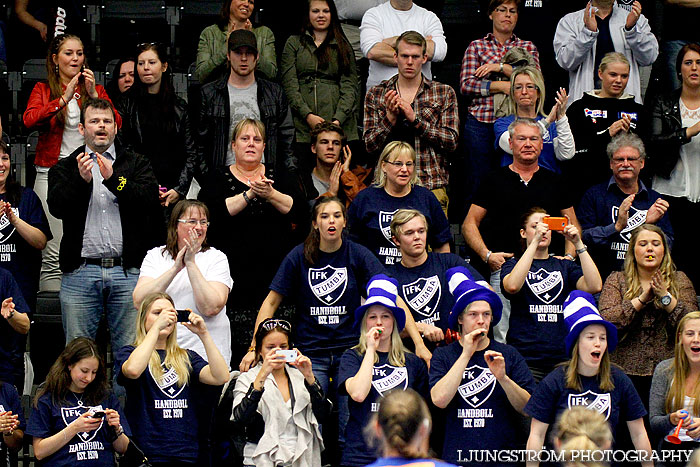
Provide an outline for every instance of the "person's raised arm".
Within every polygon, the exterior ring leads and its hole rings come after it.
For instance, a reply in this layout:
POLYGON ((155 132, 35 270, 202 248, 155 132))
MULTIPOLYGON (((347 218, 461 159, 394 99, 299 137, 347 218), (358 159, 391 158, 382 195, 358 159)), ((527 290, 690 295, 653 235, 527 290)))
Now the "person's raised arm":
POLYGON ((381 330, 377 327, 373 327, 366 333, 367 347, 362 362, 358 371, 353 377, 348 378, 345 382, 345 389, 351 399, 358 403, 364 402, 372 387, 372 382, 373 370, 377 347, 381 336, 381 330))
POLYGON ((208 364, 202 368, 199 374, 199 381, 205 384, 217 386, 225 384, 229 379, 228 364, 214 342, 204 322, 203 318, 195 313, 190 313, 188 322, 182 323, 186 328, 198 336, 202 342, 206 353, 208 364))
POLYGON ((503 355, 499 352, 489 350, 484 353, 485 360, 490 370, 506 394, 509 401, 513 408, 523 415, 527 415, 523 410, 530 398, 530 394, 526 390, 521 387, 506 374, 505 361, 503 355))
POLYGON ((46 235, 39 229, 31 225, 16 215, 9 202, 0 201, 0 216, 4 213, 9 221, 14 227, 23 239, 33 248, 41 250, 45 248, 47 241, 46 235))
POLYGON ((227 302, 229 290, 228 286, 218 281, 209 281, 204 277, 195 260, 196 255, 201 249, 201 244, 204 239, 203 235, 198 237, 194 229, 189 229, 189 239, 185 239, 185 251, 183 259, 184 263, 193 292, 195 303, 199 312, 203 315, 209 317, 217 315, 223 308, 227 302))
POLYGON ((253 337, 251 343, 249 352, 245 355, 240 363, 239 368, 241 372, 247 372, 255 358, 255 333, 256 333, 260 323, 267 319, 272 318, 275 312, 283 300, 284 296, 274 290, 270 290, 261 307, 258 313, 255 324, 253 337))
POLYGON ((48 33, 48 28, 46 24, 38 20, 28 12, 27 8, 30 0, 15 0, 15 13, 18 19, 23 23, 35 29, 39 32, 41 39, 45 42, 47 41, 48 33))
POLYGON ((169 310, 163 310, 160 314, 147 333, 144 341, 135 348, 129 357, 122 365, 121 371, 124 376, 129 379, 138 379, 148 366, 152 354, 155 350, 160 331, 170 326, 175 326, 177 322, 177 312, 169 310))
MULTIPOLYGON (((144 298, 152 293, 164 293, 178 273, 184 268, 184 258, 186 247, 183 247, 178 253, 174 261, 173 265, 159 276, 155 278, 146 276, 141 273, 133 292, 133 298, 134 306, 139 309, 144 298)), ((150 261, 148 255, 144 260, 144 266, 149 265, 150 261)))
POLYGON ((579 231, 574 225, 568 223, 563 232, 566 239, 573 244, 577 251, 586 250, 579 253, 579 258, 583 274, 577 281, 576 288, 592 294, 600 292, 603 285, 601 276, 591 256, 581 239, 579 231))
POLYGON ((416 323, 410 310, 404 300, 399 296, 397 296, 397 305, 404 310, 405 316, 405 331, 414 343, 416 355, 424 361, 429 369, 432 355, 425 344, 418 330, 416 323))
POLYGON ((593 32, 585 22, 584 17, 595 19, 595 15, 589 2, 583 14, 573 13, 565 16, 560 20, 555 32, 553 43, 556 61, 563 68, 568 71, 576 70, 591 51, 595 44, 599 33, 597 29, 593 32))
POLYGON ((513 268, 503 279, 503 290, 509 294, 515 294, 519 292, 524 284, 536 253, 538 245, 549 229, 546 223, 540 222, 536 225, 535 236, 513 268))
POLYGON ((462 381, 464 372, 477 347, 476 341, 480 340, 483 329, 477 329, 461 337, 462 351, 458 358, 449 370, 432 388, 430 392, 431 399, 436 406, 443 409, 449 405, 462 381))
MULTIPOLYGON (((567 217, 569 221, 568 223, 574 225, 578 229, 578 233, 579 232, 583 231, 579 223, 573 206, 560 210, 562 216, 567 217)), ((577 249, 571 241, 567 239, 565 242, 565 252, 575 258, 576 250, 577 249)))

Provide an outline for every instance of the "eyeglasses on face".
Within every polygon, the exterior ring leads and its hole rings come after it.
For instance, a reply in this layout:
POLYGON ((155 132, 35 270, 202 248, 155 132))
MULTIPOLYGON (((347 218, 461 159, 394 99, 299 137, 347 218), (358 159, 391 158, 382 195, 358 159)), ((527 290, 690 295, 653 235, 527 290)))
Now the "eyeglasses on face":
POLYGON ((615 164, 621 164, 626 162, 630 163, 634 163, 639 161, 642 158, 638 156, 639 157, 629 157, 623 158, 613 157, 612 160, 615 164))
POLYGON ((391 165, 397 168, 398 169, 402 168, 404 165, 408 169, 409 169, 415 166, 414 162, 410 161, 405 162, 399 161, 395 161, 391 162, 389 161, 385 161, 386 163, 391 165))
POLYGON ((193 219, 178 219, 177 222, 180 223, 185 224, 190 227, 194 227, 199 224, 199 225, 203 227, 207 227, 210 225, 210 221, 206 219, 199 219, 201 220, 193 219))
POLYGON ((513 86, 514 91, 519 92, 520 92, 524 89, 525 89, 529 92, 531 92, 539 90, 539 89, 536 85, 532 84, 524 85, 518 84, 513 86))

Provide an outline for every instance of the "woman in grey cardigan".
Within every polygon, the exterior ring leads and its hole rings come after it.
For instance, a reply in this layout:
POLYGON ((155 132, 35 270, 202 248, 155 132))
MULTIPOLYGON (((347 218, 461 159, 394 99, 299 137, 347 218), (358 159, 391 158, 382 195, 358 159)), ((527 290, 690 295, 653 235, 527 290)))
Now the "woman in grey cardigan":
MULTIPOLYGON (((681 444, 672 444, 663 439, 659 448, 665 450, 677 449, 684 450, 692 450, 700 446, 700 384, 700 315, 700 311, 694 311, 684 316, 679 323, 675 337, 674 357, 660 362, 655 369, 652 381, 650 395, 650 419, 651 429, 657 436, 664 437, 674 431, 678 423, 682 421, 680 433, 681 444)), ((686 465, 684 460, 678 463, 666 462, 665 466, 686 465)))

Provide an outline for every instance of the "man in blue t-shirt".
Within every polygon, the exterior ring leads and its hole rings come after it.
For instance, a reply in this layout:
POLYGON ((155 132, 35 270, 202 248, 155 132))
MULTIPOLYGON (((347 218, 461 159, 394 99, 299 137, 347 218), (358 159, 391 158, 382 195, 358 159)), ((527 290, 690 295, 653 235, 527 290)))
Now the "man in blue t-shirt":
POLYGON ((519 430, 521 423, 520 416, 535 386, 534 380, 522 356, 512 347, 492 340, 491 324, 500 321, 502 305, 499 297, 491 290, 474 282, 466 268, 456 267, 448 271, 448 284, 456 302, 449 315, 449 327, 458 329, 461 335, 459 340, 445 347, 440 347, 434 352, 429 375, 432 402, 438 407, 446 409, 445 438, 442 457, 449 462, 473 465, 482 465, 471 455, 473 450, 486 450, 492 453, 505 449, 517 449, 518 443, 523 437, 519 430))
POLYGON ((639 177, 640 172, 645 165, 646 154, 643 142, 640 137, 632 133, 624 133, 612 139, 607 148, 612 176, 608 182, 591 187, 583 197, 577 211, 583 230, 583 241, 591 247, 591 253, 604 279, 612 272, 622 270, 632 231, 642 224, 656 224, 665 232, 670 247, 673 240, 673 232, 667 211, 669 204, 659 193, 646 186, 639 177))
POLYGON ((461 266, 466 267, 477 282, 485 286, 490 287, 483 277, 462 258, 455 254, 427 252, 428 225, 426 217, 419 211, 414 209, 400 209, 394 215, 390 226, 392 239, 401 252, 401 260, 388 267, 389 272, 399 283, 399 294, 413 314, 418 329, 430 349, 434 348, 436 343, 443 341, 449 313, 454 303, 452 295, 448 293, 446 271, 452 267, 461 266))

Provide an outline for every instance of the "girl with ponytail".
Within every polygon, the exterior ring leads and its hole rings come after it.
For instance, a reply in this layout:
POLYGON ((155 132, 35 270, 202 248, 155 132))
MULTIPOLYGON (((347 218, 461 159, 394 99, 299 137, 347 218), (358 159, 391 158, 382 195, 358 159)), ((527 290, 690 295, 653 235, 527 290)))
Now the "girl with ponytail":
MULTIPOLYGON (((573 459, 587 459, 580 453, 585 452, 590 453, 610 449, 613 437, 609 425, 601 413, 579 406, 575 406, 562 413, 559 420, 554 443, 558 451, 565 452, 566 467, 595 467, 607 465, 602 463, 593 461, 587 462, 573 459)), ((598 456, 590 455, 589 458, 601 458, 598 456)))
POLYGON ((390 392, 381 400, 378 411, 367 425, 365 433, 369 443, 377 446, 382 454, 382 457, 367 467, 404 466, 418 463, 422 467, 449 467, 454 465, 429 458, 429 439, 432 425, 430 413, 426 403, 417 392, 410 388, 405 390, 396 389, 390 392))

